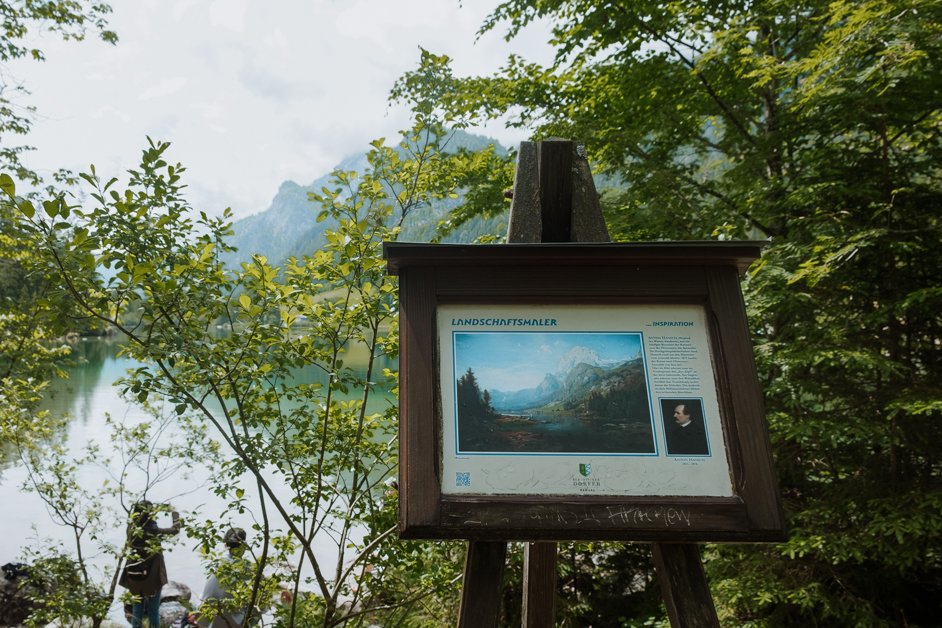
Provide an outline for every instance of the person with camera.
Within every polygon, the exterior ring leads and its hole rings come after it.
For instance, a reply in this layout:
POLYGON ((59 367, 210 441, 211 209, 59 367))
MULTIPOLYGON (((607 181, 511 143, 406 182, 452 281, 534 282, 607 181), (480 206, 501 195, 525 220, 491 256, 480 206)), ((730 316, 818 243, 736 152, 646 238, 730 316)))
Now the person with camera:
POLYGON ((168 504, 155 504, 146 500, 141 500, 132 506, 127 533, 127 550, 124 566, 118 583, 135 596, 131 611, 131 628, 160 628, 159 610, 162 589, 168 580, 161 544, 161 540, 164 536, 175 535, 179 533, 181 526, 179 513, 168 504), (167 528, 159 527, 156 518, 159 511, 169 511, 172 519, 172 525, 167 528))
POLYGON ((205 584, 202 596, 203 602, 199 612, 190 614, 181 625, 198 626, 202 628, 241 628, 244 624, 246 611, 233 601, 232 585, 251 577, 252 565, 243 557, 248 546, 246 532, 243 528, 233 527, 226 532, 223 542, 227 549, 227 555, 220 564, 217 572, 212 574, 205 584))

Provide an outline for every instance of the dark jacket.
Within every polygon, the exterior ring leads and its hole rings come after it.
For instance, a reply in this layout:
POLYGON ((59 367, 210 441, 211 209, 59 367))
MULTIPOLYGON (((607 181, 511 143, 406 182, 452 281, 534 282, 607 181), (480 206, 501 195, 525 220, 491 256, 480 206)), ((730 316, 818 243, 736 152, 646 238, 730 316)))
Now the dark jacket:
POLYGON ((174 525, 169 528, 161 528, 152 520, 139 527, 134 521, 128 527, 128 550, 125 564, 119 580, 119 585, 136 595, 146 596, 155 595, 168 580, 165 563, 160 544, 160 537, 177 534, 180 528, 178 516, 174 511, 174 525))
POLYGON ((709 452, 706 436, 703 426, 699 421, 692 421, 685 427, 675 425, 671 425, 667 431, 667 449, 669 454, 674 455, 707 455, 709 452))

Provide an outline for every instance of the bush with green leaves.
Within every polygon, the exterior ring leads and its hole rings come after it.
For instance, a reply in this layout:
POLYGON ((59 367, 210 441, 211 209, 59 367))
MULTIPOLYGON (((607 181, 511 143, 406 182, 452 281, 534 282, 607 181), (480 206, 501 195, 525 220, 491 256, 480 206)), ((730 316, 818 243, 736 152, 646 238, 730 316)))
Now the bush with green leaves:
POLYGON ((358 625, 395 615, 451 616, 454 609, 433 599, 455 593, 455 546, 398 543, 386 482, 397 475, 396 402, 374 401, 378 389, 396 394, 396 371, 390 367, 398 352, 396 283, 386 272, 381 243, 394 239, 411 210, 455 194, 455 180, 431 176, 459 157, 440 150, 449 134, 430 123, 417 125, 398 148, 375 142, 369 155, 370 170, 363 173, 335 172, 333 183, 312 199, 312 220, 330 220, 324 248, 276 268, 260 255, 238 269, 225 268, 219 259, 231 230, 228 211, 217 217, 191 210, 183 195, 183 168, 167 161, 168 144, 151 142, 123 189, 115 178, 104 180, 93 170, 81 176, 91 189, 87 205, 73 205, 63 196, 37 203, 16 194, 10 179, 5 179, 6 206, 19 212, 19 224, 37 243, 36 253, 57 283, 56 296, 74 305, 82 315, 114 328, 126 338, 124 353, 141 363, 120 384, 135 401, 172 407, 176 423, 189 434, 192 460, 213 458, 209 488, 227 505, 204 521, 188 521, 187 531, 208 553, 220 543, 225 521, 250 516, 255 569, 245 587, 236 589, 234 603, 263 613, 280 588, 291 601, 274 615, 283 625, 358 625), (305 383, 297 377, 300 369, 314 367, 322 372, 321 383, 305 383), (354 351, 366 354, 364 371, 353 367, 347 357, 354 351))

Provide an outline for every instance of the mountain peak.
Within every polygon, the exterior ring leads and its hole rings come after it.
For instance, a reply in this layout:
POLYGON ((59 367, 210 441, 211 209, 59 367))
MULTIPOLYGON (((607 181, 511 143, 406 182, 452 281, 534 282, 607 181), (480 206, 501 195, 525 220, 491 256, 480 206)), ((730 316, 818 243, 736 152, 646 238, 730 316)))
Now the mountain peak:
POLYGON ((556 372, 563 374, 567 373, 574 367, 580 364, 586 364, 592 366, 598 366, 600 363, 600 358, 597 353, 593 350, 583 346, 575 346, 566 353, 558 362, 556 368, 556 372))
MULTIPOLYGON (((311 254, 323 244, 325 229, 336 227, 329 221, 317 222, 316 217, 321 208, 308 197, 310 192, 319 193, 323 187, 331 184, 333 170, 315 179, 308 185, 302 185, 290 180, 281 183, 268 208, 234 222, 233 226, 234 234, 229 241, 237 250, 224 256, 226 265, 237 268, 254 253, 265 255, 272 264, 280 264, 289 256, 301 256, 311 254)), ((427 241, 435 232, 438 221, 459 202, 448 199, 434 204, 425 213, 414 211, 410 220, 403 224, 402 238, 419 237, 418 241, 427 241)), ((488 138, 456 130, 449 146, 451 151, 459 148, 480 149, 493 142, 502 155, 506 150, 488 138)), ((474 221, 449 239, 470 241, 482 233, 491 233, 493 226, 502 220, 498 217, 474 221)), ((366 152, 346 156, 335 168, 345 172, 354 171, 362 174, 370 167, 366 152)))

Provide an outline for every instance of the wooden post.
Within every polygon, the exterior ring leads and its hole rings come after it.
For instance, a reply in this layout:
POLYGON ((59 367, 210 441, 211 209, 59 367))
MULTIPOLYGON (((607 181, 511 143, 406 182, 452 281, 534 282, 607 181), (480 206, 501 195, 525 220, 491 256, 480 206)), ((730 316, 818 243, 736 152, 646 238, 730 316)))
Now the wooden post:
POLYGON ((522 626, 526 628, 550 627, 555 625, 555 600, 557 580, 556 564, 557 560, 557 544, 553 542, 527 542, 524 552, 522 626))
MULTIPOLYGON (((515 177, 507 240, 511 243, 562 242, 606 242, 610 241, 585 153, 581 147, 568 140, 553 139, 537 143, 521 142, 515 177)), ((652 543, 656 570, 672 626, 676 628, 715 628, 719 624, 700 561, 699 548, 696 543, 652 543)), ((497 625, 500 603, 500 585, 507 548, 506 541, 470 541, 459 618, 460 628, 489 628, 497 625)), ((522 621, 523 628, 551 628, 555 623, 555 602, 557 545, 553 542, 527 543, 524 559, 524 583, 522 621)))
MULTIPOLYGON (((520 145, 507 238, 508 243, 541 242, 610 242, 584 151, 569 140, 547 140, 539 143, 525 142, 520 145)), ((557 544, 551 542, 527 543, 525 548, 522 623, 525 628, 548 628, 555 625, 556 560, 557 544)))
POLYGON ((506 559, 507 545, 506 541, 470 541, 466 559, 458 624, 459 628, 497 628, 499 617, 502 576, 506 559))
POLYGON ((718 628, 719 624, 710 591, 704 575, 698 545, 694 543, 659 543, 652 543, 653 557, 664 600, 672 626, 679 628, 718 628))
POLYGON ((541 242, 572 242, 571 230, 573 205, 572 200, 572 180, 573 146, 571 141, 545 141, 537 144, 540 197, 540 208, 542 227, 541 242))
POLYGON ((598 197, 583 147, 566 140, 548 140, 538 143, 522 141, 518 155, 507 239, 508 243, 571 242, 609 242, 610 238, 602 215, 598 197))

